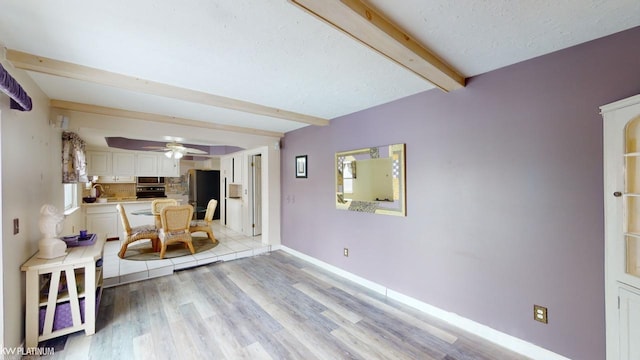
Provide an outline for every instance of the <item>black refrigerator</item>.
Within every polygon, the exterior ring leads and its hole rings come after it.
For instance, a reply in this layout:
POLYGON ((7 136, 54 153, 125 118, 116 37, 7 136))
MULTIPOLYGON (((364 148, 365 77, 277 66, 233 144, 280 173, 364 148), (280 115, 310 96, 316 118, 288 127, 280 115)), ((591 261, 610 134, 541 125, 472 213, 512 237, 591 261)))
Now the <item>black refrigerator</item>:
POLYGON ((220 219, 220 171, 216 170, 204 170, 190 169, 188 173, 189 195, 189 204, 193 205, 195 210, 195 217, 198 219, 204 219, 205 211, 196 211, 199 209, 205 209, 210 199, 214 199, 218 200, 218 205, 216 208, 213 219, 220 219))

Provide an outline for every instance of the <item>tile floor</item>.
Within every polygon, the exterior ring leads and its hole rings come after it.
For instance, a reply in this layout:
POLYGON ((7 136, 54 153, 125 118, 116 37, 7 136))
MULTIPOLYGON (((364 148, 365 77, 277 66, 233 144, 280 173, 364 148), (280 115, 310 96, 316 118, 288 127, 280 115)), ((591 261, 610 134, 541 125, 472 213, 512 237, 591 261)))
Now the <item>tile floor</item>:
MULTIPOLYGON (((105 245, 103 263, 104 286, 109 287, 132 282, 171 274, 176 270, 207 264, 218 261, 225 261, 248 257, 271 251, 271 246, 262 244, 260 236, 250 237, 232 230, 222 225, 218 221, 214 221, 213 229, 215 237, 220 243, 212 249, 203 252, 171 259, 147 261, 122 260, 117 256, 120 246, 120 241, 108 241, 105 245)), ((193 233, 199 235, 206 235, 203 233, 193 233)))

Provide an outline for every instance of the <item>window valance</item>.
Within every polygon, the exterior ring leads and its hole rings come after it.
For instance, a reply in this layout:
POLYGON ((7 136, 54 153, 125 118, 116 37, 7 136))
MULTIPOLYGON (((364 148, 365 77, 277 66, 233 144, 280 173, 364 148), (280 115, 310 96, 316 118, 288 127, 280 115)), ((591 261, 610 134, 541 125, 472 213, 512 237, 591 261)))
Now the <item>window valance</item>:
POLYGON ((4 67, 0 63, 0 90, 9 96, 11 100, 11 104, 10 105, 11 109, 14 109, 22 111, 30 111, 32 108, 32 100, 16 80, 8 73, 4 67))
POLYGON ((88 182, 85 152, 85 143, 76 133, 66 131, 62 133, 62 183, 69 183, 88 182))

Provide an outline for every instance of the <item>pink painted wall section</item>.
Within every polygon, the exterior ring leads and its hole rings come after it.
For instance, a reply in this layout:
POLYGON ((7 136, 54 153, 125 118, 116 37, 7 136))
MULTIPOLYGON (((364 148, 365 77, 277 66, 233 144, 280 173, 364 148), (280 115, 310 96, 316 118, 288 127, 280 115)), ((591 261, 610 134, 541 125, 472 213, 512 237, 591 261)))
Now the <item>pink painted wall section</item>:
POLYGON ((472 78, 466 88, 448 94, 433 90, 333 120, 329 127, 309 127, 287 133, 282 144, 282 244, 389 288, 568 357, 578 359, 601 359, 605 358, 602 121, 598 106, 640 93, 640 27, 472 78), (407 175, 407 218, 335 210, 334 201, 334 154, 338 151, 394 143, 406 143, 407 175), (308 155, 308 179, 295 179, 294 156, 308 155), (532 320, 534 303, 549 307, 549 323, 545 325, 532 320), (341 254, 344 247, 351 249, 348 259, 341 254))

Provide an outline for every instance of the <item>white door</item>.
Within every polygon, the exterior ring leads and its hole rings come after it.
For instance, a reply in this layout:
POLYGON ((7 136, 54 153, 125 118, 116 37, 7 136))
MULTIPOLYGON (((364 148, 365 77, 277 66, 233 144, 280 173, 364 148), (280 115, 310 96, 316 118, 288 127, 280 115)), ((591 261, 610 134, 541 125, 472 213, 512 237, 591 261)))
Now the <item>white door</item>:
POLYGON ((254 155, 252 158, 252 175, 251 179, 252 185, 251 205, 253 236, 261 235, 262 231, 261 222, 262 224, 262 178, 261 159, 261 155, 254 155))

